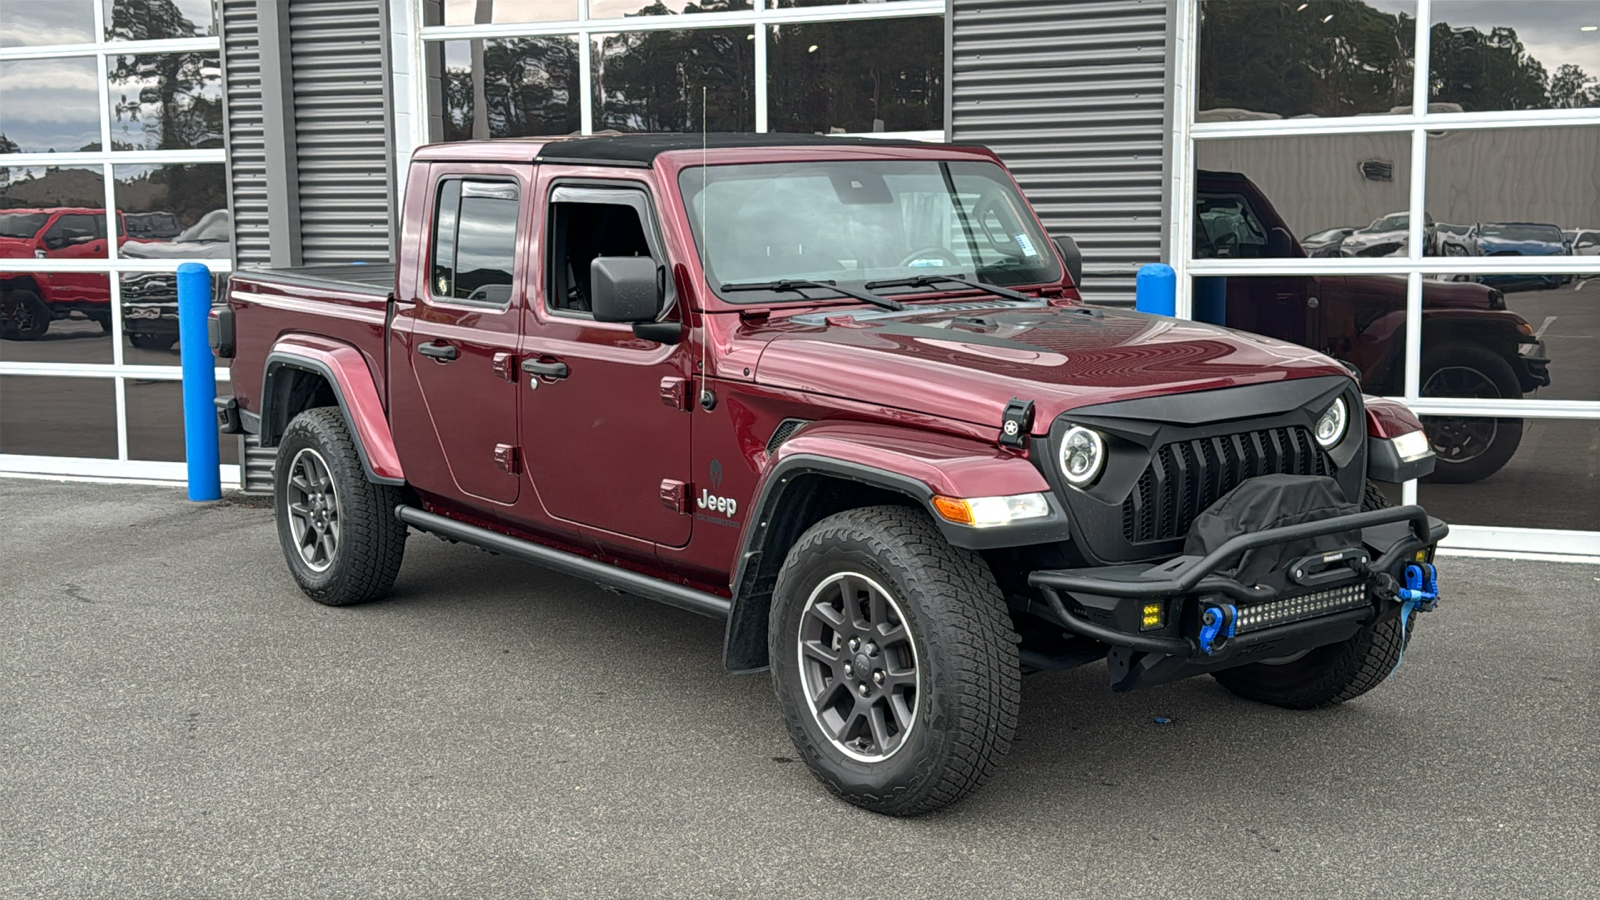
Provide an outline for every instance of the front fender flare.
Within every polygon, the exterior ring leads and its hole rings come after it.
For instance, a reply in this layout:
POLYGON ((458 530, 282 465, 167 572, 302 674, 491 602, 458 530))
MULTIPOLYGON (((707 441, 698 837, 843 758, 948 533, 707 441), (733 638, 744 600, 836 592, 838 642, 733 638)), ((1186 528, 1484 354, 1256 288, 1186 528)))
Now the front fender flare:
POLYGON ((404 474, 379 392, 363 355, 351 345, 311 335, 289 335, 280 339, 268 354, 264 368, 261 416, 263 424, 272 420, 270 404, 276 402, 276 392, 272 391, 273 379, 286 368, 307 371, 323 376, 333 392, 355 443, 368 479, 379 484, 405 484, 404 474))
POLYGON ((753 514, 747 519, 732 585, 733 597, 725 639, 725 666, 732 672, 755 672, 767 666, 766 633, 771 591, 782 556, 804 528, 796 524, 797 510, 785 510, 786 498, 805 477, 818 476, 855 483, 904 496, 924 510, 952 545, 975 550, 1055 542, 1071 539, 1067 514, 1038 470, 1022 455, 977 441, 888 426, 817 423, 782 444, 758 486, 753 514), (935 493, 955 497, 999 496, 1043 492, 1052 508, 1050 517, 1020 525, 980 529, 948 522, 934 512, 930 501, 935 493))

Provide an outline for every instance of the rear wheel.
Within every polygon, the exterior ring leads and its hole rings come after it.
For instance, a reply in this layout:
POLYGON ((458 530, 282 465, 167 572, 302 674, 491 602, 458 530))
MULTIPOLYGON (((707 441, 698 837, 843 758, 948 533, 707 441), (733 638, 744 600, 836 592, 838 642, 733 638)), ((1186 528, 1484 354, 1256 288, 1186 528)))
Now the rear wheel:
POLYGON ((1020 702, 1020 671, 1015 641, 1003 598, 986 564, 973 552, 950 547, 922 512, 904 507, 873 507, 844 512, 824 519, 805 533, 790 552, 776 584, 770 616, 769 645, 774 685, 792 740, 814 774, 831 792, 856 805, 890 815, 916 815, 953 803, 985 783, 1009 748, 1020 702))
POLYGON ((393 514, 401 499, 399 489, 367 480, 358 453, 339 408, 323 407, 302 412, 289 424, 279 445, 275 476, 275 505, 280 544, 296 582, 311 599, 329 605, 346 605, 380 598, 392 586, 401 565, 407 528, 393 514))
POLYGON ((38 340, 48 331, 52 316, 49 308, 35 292, 24 289, 14 289, 0 296, 0 338, 21 341, 38 340))

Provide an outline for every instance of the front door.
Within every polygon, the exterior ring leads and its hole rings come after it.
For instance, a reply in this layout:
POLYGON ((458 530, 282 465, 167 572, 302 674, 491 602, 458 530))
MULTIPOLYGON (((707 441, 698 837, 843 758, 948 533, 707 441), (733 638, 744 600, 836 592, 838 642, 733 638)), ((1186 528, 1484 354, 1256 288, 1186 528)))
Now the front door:
POLYGON ((422 262, 427 278, 408 288, 418 294, 397 316, 395 328, 408 330, 410 338, 395 345, 408 349, 407 358, 390 360, 393 371, 411 373, 445 464, 408 473, 413 484, 423 491, 510 504, 518 500, 521 462, 517 450, 517 385, 516 356, 524 299, 517 265, 516 238, 526 191, 512 170, 500 175, 492 169, 483 174, 442 174, 433 184, 429 213, 430 231, 422 262))
POLYGON ((630 326, 595 322, 590 312, 590 263, 596 256, 648 256, 668 266, 647 185, 642 182, 567 182, 547 176, 542 182, 547 200, 540 303, 522 349, 521 428, 532 480, 548 516, 621 536, 673 547, 688 544, 692 516, 669 505, 676 490, 688 493, 691 413, 676 398, 685 396, 689 357, 686 344, 663 344, 636 338, 630 326))

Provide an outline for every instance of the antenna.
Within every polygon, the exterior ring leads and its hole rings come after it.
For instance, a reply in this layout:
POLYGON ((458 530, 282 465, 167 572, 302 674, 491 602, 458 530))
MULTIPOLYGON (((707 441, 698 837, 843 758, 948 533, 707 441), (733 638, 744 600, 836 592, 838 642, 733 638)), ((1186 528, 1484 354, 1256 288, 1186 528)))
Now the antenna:
MULTIPOLYGON (((707 87, 702 84, 702 187, 699 197, 699 226, 700 239, 697 244, 702 275, 706 280, 709 292, 709 275, 706 265, 705 246, 709 238, 706 228, 706 210, 709 200, 706 190, 707 186, 707 87)), ((702 324, 701 347, 701 389, 699 393, 699 404, 708 412, 715 408, 716 396, 708 389, 708 348, 711 332, 709 325, 710 321, 703 304, 701 314, 702 324)))

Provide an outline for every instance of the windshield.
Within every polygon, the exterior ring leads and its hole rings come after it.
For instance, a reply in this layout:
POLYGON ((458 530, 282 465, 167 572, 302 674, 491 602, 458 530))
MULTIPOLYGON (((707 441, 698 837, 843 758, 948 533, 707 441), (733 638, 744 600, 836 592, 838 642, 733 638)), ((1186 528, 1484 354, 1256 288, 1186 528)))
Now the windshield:
POLYGON ((1493 237, 1519 241, 1541 241, 1555 243, 1562 243, 1561 231, 1555 226, 1531 224, 1486 224, 1481 228, 1480 235, 1487 237, 1493 237))
POLYGON ((228 214, 226 210, 214 210, 201 218, 197 223, 173 238, 173 242, 222 242, 230 239, 228 214))
POLYGON ((1334 228, 1315 233, 1302 239, 1303 243, 1321 242, 1334 240, 1345 235, 1350 230, 1343 228, 1334 228))
MULTIPOLYGON (((1055 253, 1005 173, 991 162, 896 161, 769 163, 684 169, 678 178, 711 286, 800 280, 829 281, 860 289, 865 283, 938 274, 962 275, 1001 286, 1059 282, 1062 274, 1055 253)), ((726 295, 732 303, 795 298, 769 290, 726 295)))
POLYGON ((48 218, 48 213, 18 213, 0 215, 0 237, 13 238, 32 238, 48 218))
POLYGON ((1405 230, 1409 228, 1409 215, 1389 215, 1375 221, 1365 230, 1369 232, 1383 232, 1405 230))

